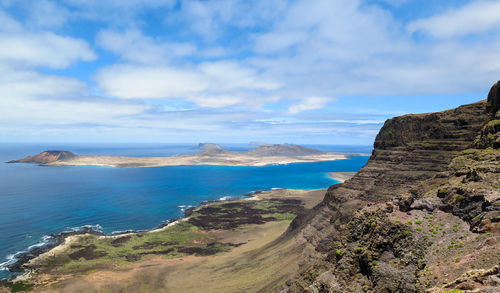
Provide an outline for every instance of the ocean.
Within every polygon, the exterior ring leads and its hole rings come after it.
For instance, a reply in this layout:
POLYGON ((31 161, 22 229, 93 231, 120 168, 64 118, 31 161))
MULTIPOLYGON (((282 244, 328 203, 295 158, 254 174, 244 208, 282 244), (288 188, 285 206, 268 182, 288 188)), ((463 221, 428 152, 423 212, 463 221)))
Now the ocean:
MULTIPOLYGON (((35 154, 48 149, 69 150, 77 154, 98 154, 144 156, 166 156, 198 152, 196 145, 186 144, 76 145, 0 144, 0 279, 13 276, 5 267, 16 260, 16 254, 46 244, 50 239, 49 235, 77 229, 84 226, 90 226, 107 234, 130 230, 145 230, 154 228, 169 220, 182 217, 185 209, 209 200, 221 200, 244 196, 253 191, 276 188, 317 189, 327 188, 337 182, 329 177, 327 172, 344 171, 358 171, 368 160, 368 156, 353 156, 346 160, 311 163, 300 163, 259 167, 204 166, 178 166, 143 168, 119 168, 82 166, 46 167, 33 164, 7 164, 3 162, 35 154)), ((323 150, 332 151, 370 152, 370 147, 346 146, 312 146, 323 150)), ((233 151, 242 151, 251 148, 246 145, 221 145, 233 151)))

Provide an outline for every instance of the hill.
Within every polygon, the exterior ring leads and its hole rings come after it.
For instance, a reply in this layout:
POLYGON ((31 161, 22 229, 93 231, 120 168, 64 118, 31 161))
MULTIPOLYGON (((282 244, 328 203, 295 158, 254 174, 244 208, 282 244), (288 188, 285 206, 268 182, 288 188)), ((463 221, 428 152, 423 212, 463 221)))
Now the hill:
POLYGON ((7 163, 42 163, 40 164, 52 163, 58 161, 70 160, 76 157, 76 155, 71 152, 67 151, 53 150, 48 150, 34 156, 29 156, 25 158, 17 160, 10 161, 7 163))

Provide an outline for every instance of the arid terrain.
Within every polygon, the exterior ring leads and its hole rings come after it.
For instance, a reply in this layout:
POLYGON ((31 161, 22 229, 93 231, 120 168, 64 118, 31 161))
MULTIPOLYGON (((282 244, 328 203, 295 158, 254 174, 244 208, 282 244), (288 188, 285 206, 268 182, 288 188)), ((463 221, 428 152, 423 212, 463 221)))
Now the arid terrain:
POLYGON ((28 288, 43 292, 338 292, 454 292, 482 292, 495 293, 500 291, 500 82, 492 87, 488 99, 442 112, 401 116, 387 120, 377 136, 370 160, 357 174, 343 183, 331 186, 323 197, 323 191, 282 191, 259 194, 257 200, 218 203, 192 210, 189 219, 155 233, 127 235, 116 238, 100 238, 96 236, 85 236, 53 256, 28 264, 34 270, 30 279, 5 286, 28 288))
POLYGON ((11 163, 38 163, 51 166, 78 165, 104 166, 115 167, 152 167, 167 166, 190 165, 213 165, 236 166, 262 166, 274 164, 287 164, 291 163, 329 161, 342 159, 346 159, 347 154, 341 153, 331 153, 296 145, 270 145, 262 146, 252 150, 243 152, 231 152, 222 148, 215 144, 202 144, 204 148, 200 153, 191 155, 181 155, 166 157, 138 157, 95 155, 76 155, 68 151, 46 151, 34 156, 30 156, 23 159, 11 161, 11 163))
POLYGON ((318 204, 323 197, 325 190, 284 190, 258 192, 254 197, 242 200, 210 203, 190 211, 187 218, 163 228, 145 233, 132 233, 115 236, 101 236, 86 234, 67 237, 63 244, 42 255, 25 265, 32 272, 16 284, 41 292, 236 292, 262 290, 266 291, 278 287, 283 280, 290 278, 298 270, 300 252, 300 248, 292 237, 283 236, 293 218, 318 204))

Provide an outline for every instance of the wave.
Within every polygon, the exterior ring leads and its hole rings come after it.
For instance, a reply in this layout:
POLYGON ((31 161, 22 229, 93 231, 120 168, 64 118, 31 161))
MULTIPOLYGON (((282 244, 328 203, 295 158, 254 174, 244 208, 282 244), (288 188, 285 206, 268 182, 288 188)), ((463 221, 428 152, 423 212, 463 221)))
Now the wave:
POLYGON ((220 197, 219 200, 222 201, 226 201, 230 200, 234 198, 233 196, 222 196, 224 197, 220 197))
POLYGON ((14 273, 18 273, 21 272, 17 269, 13 270, 10 269, 14 266, 28 254, 31 254, 37 250, 41 251, 45 248, 50 246, 50 247, 54 246, 58 244, 54 236, 49 235, 45 235, 42 237, 42 241, 29 246, 25 249, 12 254, 7 255, 5 262, 0 263, 0 271, 8 271, 14 273))
POLYGON ((6 256, 6 261, 0 263, 0 271, 8 271, 13 275, 9 278, 2 278, 2 280, 9 279, 14 276, 24 273, 24 269, 22 265, 28 262, 32 259, 57 246, 62 243, 67 236, 87 233, 94 234, 103 235, 102 228, 99 224, 95 225, 87 225, 70 228, 58 234, 47 235, 41 236, 41 241, 29 246, 25 249, 6 256))
POLYGON ((102 227, 100 224, 96 224, 94 225, 81 225, 83 226, 69 228, 69 230, 64 231, 61 233, 74 232, 78 232, 87 231, 90 229, 97 232, 103 233, 102 227))
POLYGON ((192 205, 181 205, 177 206, 179 207, 182 213, 183 213, 188 209, 192 208, 194 206, 192 205))
POLYGON ((15 258, 15 254, 11 254, 6 257, 7 261, 0 263, 0 271, 4 271, 8 270, 8 266, 16 262, 17 260, 15 258))
MULTIPOLYGON (((29 246, 25 249, 12 254, 7 255, 6 260, 0 264, 0 271, 9 271, 14 276, 24 272, 22 265, 41 254, 61 244, 67 236, 88 233, 93 234, 104 235, 103 228, 99 223, 94 225, 84 225, 76 227, 70 227, 58 234, 46 235, 42 236, 42 240, 39 242, 29 246)), ((143 229, 144 230, 119 230, 109 233, 112 235, 117 235, 129 233, 137 233, 150 231, 155 229, 143 229)), ((177 205, 183 213, 195 206, 192 205, 177 205)), ((233 196, 223 196, 218 199, 218 201, 227 201, 237 198, 233 196)), ((162 223, 156 228, 161 228, 178 219, 173 219, 171 220, 167 220, 162 223)), ((251 195, 263 192, 260 190, 252 191, 244 195, 251 195)), ((280 190, 284 188, 271 188, 271 190, 280 190)), ((201 204, 208 203, 213 201, 208 201, 201 204)), ((6 277, 0 280, 8 279, 6 277)))

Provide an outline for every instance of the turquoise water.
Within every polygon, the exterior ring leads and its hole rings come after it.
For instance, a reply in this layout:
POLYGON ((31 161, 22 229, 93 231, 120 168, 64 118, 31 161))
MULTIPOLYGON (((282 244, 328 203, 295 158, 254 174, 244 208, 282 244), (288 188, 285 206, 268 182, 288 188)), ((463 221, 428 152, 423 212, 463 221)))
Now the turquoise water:
MULTIPOLYGON (((25 250, 34 245, 42 245, 49 234, 55 234, 86 225, 91 225, 107 234, 118 231, 151 229, 170 219, 182 217, 185 208, 199 204, 203 201, 232 197, 240 197, 252 191, 277 188, 318 189, 328 187, 337 182, 328 177, 327 172, 338 171, 358 171, 366 162, 369 157, 352 157, 347 160, 258 167, 196 166, 180 166, 144 168, 74 167, 45 167, 32 164, 0 164, 0 263, 5 264, 15 260, 15 253, 25 250)), ((64 147, 77 153, 88 154, 168 155, 197 152, 191 146, 169 145, 150 147, 108 147, 96 146, 64 147)), ((0 145, 0 160, 3 162, 39 152, 53 147, 49 146, 19 145, 0 145)), ((0 266, 0 278, 9 276, 9 272, 0 266)), ((233 147, 234 150, 243 150, 244 148, 233 147)))

